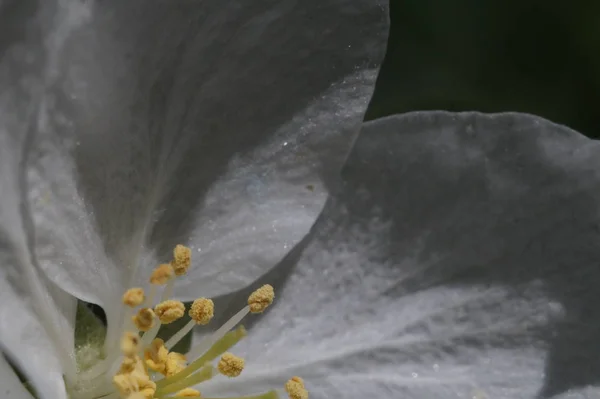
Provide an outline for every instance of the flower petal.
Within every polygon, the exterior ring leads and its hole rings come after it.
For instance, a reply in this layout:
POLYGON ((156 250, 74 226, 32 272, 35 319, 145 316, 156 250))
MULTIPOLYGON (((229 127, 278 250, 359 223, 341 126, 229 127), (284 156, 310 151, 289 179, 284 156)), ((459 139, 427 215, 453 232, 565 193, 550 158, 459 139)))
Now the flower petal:
POLYGON ((34 399, 32 395, 28 392, 4 357, 0 355, 0 391, 5 399, 34 399))
MULTIPOLYGON (((39 394, 42 399, 67 399, 63 377, 63 366, 59 358, 60 354, 55 342, 47 334, 44 326, 40 321, 38 317, 24 302, 22 293, 15 292, 11 285, 5 280, 4 276, 0 276, 0 347, 25 375, 39 394)), ((73 341, 66 333, 66 339, 73 341)), ((4 387, 2 383, 0 393, 4 387)))
POLYGON ((285 379, 297 374, 305 379, 311 398, 509 398, 592 397, 589 387, 600 383, 600 348, 597 344, 600 331, 600 269, 596 266, 599 258, 600 144, 566 128, 529 115, 430 112, 396 116, 366 124, 344 172, 345 187, 329 201, 299 257, 286 259, 298 264, 271 311, 250 330, 249 337, 234 352, 246 357, 247 370, 233 381, 217 381, 199 389, 207 396, 258 392, 282 385, 285 379))
POLYGON ((165 261, 176 243, 190 244, 195 249, 195 269, 178 292, 183 298, 224 293, 244 286, 269 269, 306 233, 322 207, 329 188, 352 143, 368 101, 385 44, 387 21, 385 1, 293 0, 260 2, 234 1, 169 2, 144 0, 123 2, 106 7, 102 2, 90 3, 89 18, 65 40, 52 92, 42 119, 48 135, 41 147, 39 175, 45 185, 38 185, 38 222, 45 224, 42 252, 50 255, 43 264, 52 280, 69 292, 85 300, 103 304, 115 297, 115 287, 129 283, 128 274, 146 257, 139 251, 143 243, 165 261))
POLYGON ((71 356, 73 349, 74 298, 68 298, 64 292, 53 292, 38 273, 30 249, 32 237, 29 228, 30 223, 25 196, 25 172, 24 167, 30 134, 35 128, 35 113, 41 98, 46 53, 44 47, 46 24, 53 19, 54 3, 23 0, 2 2, 0 6, 0 36, 2 40, 0 47, 0 315, 0 348, 23 372, 43 398, 56 399, 66 399, 63 373, 74 372, 71 356))

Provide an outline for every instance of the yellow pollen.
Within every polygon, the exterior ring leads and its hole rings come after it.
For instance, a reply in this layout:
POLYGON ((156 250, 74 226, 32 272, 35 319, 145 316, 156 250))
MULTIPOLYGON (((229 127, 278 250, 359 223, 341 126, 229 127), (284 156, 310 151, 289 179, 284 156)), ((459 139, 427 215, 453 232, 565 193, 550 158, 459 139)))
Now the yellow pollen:
POLYGON ((133 308, 142 304, 145 298, 143 288, 129 288, 124 294, 122 298, 122 302, 126 305, 133 308))
POLYGON ((245 364, 244 359, 236 356, 226 351, 222 356, 217 366, 220 373, 226 376, 231 377, 236 377, 240 375, 243 369, 245 364))
POLYGON ((173 276, 174 272, 173 267, 169 264, 162 264, 155 268, 150 277, 150 283, 156 285, 163 285, 167 283, 173 276))
POLYGON ((288 380, 285 385, 285 389, 288 394, 290 399, 308 399, 308 392, 304 385, 304 381, 299 377, 295 376, 288 380))
POLYGON ((168 324, 173 322, 184 316, 185 307, 183 303, 179 301, 173 300, 167 300, 156 305, 154 310, 156 314, 160 320, 162 324, 168 324))
POLYGON ((154 323, 155 314, 153 310, 149 308, 140 309, 136 315, 132 316, 132 320, 135 326, 141 331, 147 332, 153 327, 154 323))
POLYGON ((199 298, 194 301, 188 313, 189 315, 197 324, 204 325, 208 324, 214 315, 214 303, 211 299, 203 298, 199 298))
POLYGON ((272 286, 268 284, 261 287, 255 291, 249 296, 248 300, 248 304, 252 313, 261 313, 273 302, 274 298, 274 290, 272 286))
POLYGON ((168 358, 168 351, 164 345, 164 340, 157 338, 152 341, 149 348, 144 351, 144 357, 146 366, 151 369, 155 371, 160 373, 164 373, 166 365, 168 358))
POLYGON ((139 344, 140 340, 138 334, 130 332, 125 332, 121 340, 121 349, 122 353, 126 356, 132 356, 136 354, 139 348, 139 344))
POLYGON ((186 365, 186 359, 185 355, 175 352, 170 352, 167 357, 165 372, 164 372, 167 377, 174 375, 185 369, 186 365))
POLYGON ((190 398, 201 398, 201 395, 199 391, 192 388, 186 388, 176 393, 175 397, 190 398))
POLYGON ((178 276, 184 275, 187 271, 191 264, 191 249, 182 245, 177 245, 173 252, 173 260, 171 263, 175 273, 178 276))

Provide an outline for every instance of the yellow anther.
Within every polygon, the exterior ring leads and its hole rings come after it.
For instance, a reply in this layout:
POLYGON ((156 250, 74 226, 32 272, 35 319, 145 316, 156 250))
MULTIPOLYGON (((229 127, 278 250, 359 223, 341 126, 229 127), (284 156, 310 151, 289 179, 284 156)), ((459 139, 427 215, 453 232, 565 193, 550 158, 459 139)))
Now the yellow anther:
POLYGON ((204 325, 208 324, 214 315, 214 303, 211 299, 203 298, 199 298, 194 301, 188 313, 189 315, 197 324, 204 325))
POLYGON ((148 308, 140 309, 136 315, 132 316, 132 320, 135 326, 141 331, 145 332, 150 330, 154 324, 155 313, 152 309, 148 308))
POLYGON ((261 313, 273 302, 274 298, 274 290, 272 286, 268 284, 261 287, 255 291, 249 296, 248 300, 248 304, 252 313, 261 313))
POLYGON ((308 392, 304 385, 304 381, 299 377, 295 376, 288 380, 285 385, 285 389, 288 394, 290 399, 308 399, 308 392))
POLYGON ((222 356, 217 366, 220 373, 226 376, 231 377, 236 377, 240 375, 243 369, 245 364, 244 359, 236 356, 226 351, 222 356))
POLYGON ((174 375, 185 369, 186 365, 186 359, 185 355, 175 352, 170 352, 167 357, 166 365, 164 373, 167 377, 174 375))
POLYGON ((152 399, 156 391, 156 384, 152 381, 149 378, 146 374, 135 371, 135 372, 128 374, 118 374, 113 377, 113 383, 119 392, 122 398, 140 397, 146 399, 152 399))
POLYGON ((186 388, 176 393, 175 397, 190 398, 201 398, 201 395, 199 391, 192 388, 186 388))
POLYGON ((144 290, 141 288, 129 288, 124 294, 122 298, 122 302, 126 305, 133 308, 142 304, 145 298, 144 294, 144 290))
POLYGON ((126 356, 132 356, 136 354, 139 348, 139 343, 140 339, 138 334, 130 332, 125 332, 122 337, 121 342, 121 349, 122 353, 126 356))
POLYGON ((144 351, 144 357, 146 366, 151 369, 155 371, 160 373, 164 373, 168 357, 168 351, 164 345, 164 340, 157 338, 152 341, 149 348, 144 351))
POLYGON ((168 324, 173 322, 184 316, 185 306, 182 302, 174 300, 166 300, 156 305, 154 310, 156 314, 160 320, 162 324, 168 324))
POLYGON ((151 284, 158 285, 162 285, 167 283, 173 276, 174 272, 173 267, 169 264, 162 264, 153 270, 149 280, 151 284))
POLYGON ((137 356, 125 356, 122 362, 121 363, 120 368, 118 372, 118 374, 128 374, 134 371, 135 368, 138 361, 138 360, 137 356))
POLYGON ((147 377, 144 379, 138 379, 139 388, 139 392, 143 395, 145 399, 153 399, 156 391, 156 384, 147 377))
POLYGON ((175 273, 178 276, 184 275, 187 271, 191 264, 191 249, 182 245, 177 245, 173 252, 174 257, 171 263, 175 273))

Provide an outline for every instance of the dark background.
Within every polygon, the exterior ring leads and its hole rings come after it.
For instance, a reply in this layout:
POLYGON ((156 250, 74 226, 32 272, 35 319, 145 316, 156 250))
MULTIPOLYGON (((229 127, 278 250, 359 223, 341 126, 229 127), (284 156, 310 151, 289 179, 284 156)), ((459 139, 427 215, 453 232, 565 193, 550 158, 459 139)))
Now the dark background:
POLYGON ((536 114, 565 125, 591 137, 600 138, 600 1, 478 0, 390 0, 391 28, 387 53, 367 117, 371 119, 391 114, 417 110, 438 109, 457 111, 476 110, 486 112, 516 111, 536 114))

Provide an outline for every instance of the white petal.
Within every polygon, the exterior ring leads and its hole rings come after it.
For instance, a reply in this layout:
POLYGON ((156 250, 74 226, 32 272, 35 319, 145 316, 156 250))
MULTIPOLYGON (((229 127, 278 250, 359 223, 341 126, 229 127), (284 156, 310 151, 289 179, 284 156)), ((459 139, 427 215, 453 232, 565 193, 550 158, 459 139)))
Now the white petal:
POLYGON ((67 399, 63 377, 63 367, 59 358, 55 342, 50 339, 43 325, 35 314, 25 303, 21 295, 14 291, 4 278, 4 276, 0 276, 0 347, 12 360, 26 376, 38 393, 41 399, 67 399))
POLYGON ((600 348, 597 343, 600 330, 600 280, 598 235, 600 192, 600 144, 566 128, 532 116, 515 114, 487 115, 434 113, 402 115, 367 124, 344 171, 345 186, 328 204, 297 260, 297 268, 277 297, 277 305, 250 330, 249 338, 233 351, 247 357, 244 373, 234 380, 219 380, 200 389, 207 396, 258 392, 281 386, 292 375, 304 376, 311 398, 492 398, 496 399, 565 397, 592 398, 600 369, 600 348))
POLYGON ((242 287, 269 269, 306 233, 323 204, 331 184, 352 143, 370 95, 388 31, 385 1, 291 0, 262 2, 230 1, 169 2, 144 0, 110 4, 92 3, 87 19, 67 39, 58 59, 56 80, 42 120, 49 140, 40 144, 40 175, 45 184, 39 184, 37 221, 45 226, 42 252, 49 276, 65 290, 84 299, 106 305, 129 280, 127 274, 141 262, 140 245, 145 243, 162 260, 169 260, 174 244, 183 243, 194 247, 196 262, 187 286, 178 291, 182 296, 214 295, 242 287))
POLYGON ((40 100, 46 53, 43 48, 46 24, 52 20, 53 5, 50 1, 42 3, 26 0, 3 5, 0 9, 0 35, 3 41, 0 51, 0 348, 23 372, 43 398, 56 399, 66 399, 63 373, 74 367, 69 356, 73 350, 74 299, 66 298, 64 292, 51 293, 34 266, 35 259, 31 255, 30 248, 32 236, 28 231, 29 223, 24 191, 24 170, 26 147, 31 131, 35 130, 34 116, 40 100))
POLYGON ((0 356, 0 393, 3 394, 3 398, 8 399, 33 399, 33 396, 28 392, 3 356, 0 356))

